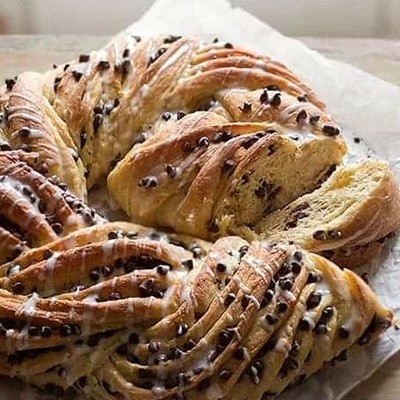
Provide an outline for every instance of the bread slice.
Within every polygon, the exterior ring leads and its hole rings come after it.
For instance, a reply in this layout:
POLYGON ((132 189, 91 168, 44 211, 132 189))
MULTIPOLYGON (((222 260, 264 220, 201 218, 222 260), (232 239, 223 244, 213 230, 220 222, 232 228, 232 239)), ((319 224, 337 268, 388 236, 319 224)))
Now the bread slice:
POLYGON ((146 142, 133 148, 108 176, 108 188, 115 199, 134 221, 147 225, 156 225, 171 228, 178 232, 208 239, 213 233, 212 221, 226 215, 235 215, 237 225, 255 225, 265 214, 284 206, 298 197, 315 189, 342 159, 347 148, 340 136, 331 137, 301 129, 294 140, 285 128, 276 124, 256 123, 230 123, 214 112, 196 112, 182 118, 178 124, 167 125, 146 142), (154 185, 142 185, 150 179, 154 180, 154 185), (173 175, 168 173, 168 168, 172 168, 173 175))
POLYGON ((292 241, 309 250, 316 252, 329 251, 344 247, 364 246, 384 237, 400 227, 400 195, 398 186, 387 162, 376 160, 367 160, 357 164, 341 167, 335 171, 327 181, 318 189, 297 199, 285 207, 266 216, 252 228, 232 224, 233 219, 226 215, 221 223, 228 235, 234 233, 246 238, 252 238, 257 237, 274 241, 292 241))

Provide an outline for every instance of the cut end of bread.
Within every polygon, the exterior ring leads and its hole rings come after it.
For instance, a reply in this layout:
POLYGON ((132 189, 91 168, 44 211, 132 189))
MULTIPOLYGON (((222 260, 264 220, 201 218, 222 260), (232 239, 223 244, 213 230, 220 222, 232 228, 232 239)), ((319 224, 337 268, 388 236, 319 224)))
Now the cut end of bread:
MULTIPOLYGON (((369 160, 353 165, 339 167, 321 187, 313 192, 300 197, 286 206, 264 217, 253 227, 236 226, 231 219, 223 225, 226 232, 235 233, 252 239, 256 237, 276 241, 292 241, 314 252, 331 251, 344 246, 357 252, 356 260, 362 261, 362 251, 359 246, 364 246, 383 238, 400 227, 400 196, 398 186, 387 162, 376 160, 369 160)), ((381 246, 375 245, 369 245, 370 254, 378 254, 381 246)), ((345 252, 335 253, 339 260, 345 261, 345 252)), ((227 221, 227 217, 220 219, 227 221)))

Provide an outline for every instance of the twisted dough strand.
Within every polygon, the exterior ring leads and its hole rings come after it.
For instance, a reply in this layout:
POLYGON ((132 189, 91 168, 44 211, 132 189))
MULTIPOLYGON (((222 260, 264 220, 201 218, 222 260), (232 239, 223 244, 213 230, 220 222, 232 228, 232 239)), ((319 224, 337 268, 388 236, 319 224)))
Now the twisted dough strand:
MULTIPOLYGON (((171 397, 201 399, 206 397, 248 399, 250 387, 252 398, 278 394, 286 387, 312 374, 326 362, 344 354, 347 348, 368 343, 391 324, 393 314, 381 305, 365 283, 348 269, 343 271, 322 257, 305 252, 292 245, 257 242, 250 243, 235 237, 220 239, 214 245, 198 242, 201 254, 170 243, 173 237, 151 239, 151 231, 142 231, 142 237, 128 237, 128 232, 135 232, 137 226, 123 223, 115 235, 117 223, 113 223, 113 231, 107 224, 87 229, 93 233, 90 244, 84 229, 60 240, 56 250, 49 255, 49 245, 43 249, 33 250, 19 257, 20 269, 7 268, 8 273, 0 282, 0 329, 0 372, 58 391, 73 386, 94 398, 106 399, 125 398, 166 399, 171 397), (36 254, 47 254, 45 260, 39 260, 36 254), (71 240, 81 245, 70 248, 71 240)), ((183 240, 181 246, 192 247, 196 243, 183 240)))

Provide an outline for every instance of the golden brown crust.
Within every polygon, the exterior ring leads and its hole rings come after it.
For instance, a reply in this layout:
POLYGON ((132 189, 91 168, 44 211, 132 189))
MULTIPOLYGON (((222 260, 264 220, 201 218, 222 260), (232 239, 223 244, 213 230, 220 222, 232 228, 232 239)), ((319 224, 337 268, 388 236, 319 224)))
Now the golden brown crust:
MULTIPOLYGON (((1 89, 0 109, 4 118, 0 134, 0 262, 10 261, 0 266, 0 374, 18 377, 54 393, 72 387, 93 398, 109 400, 126 398, 207 400, 212 399, 256 400, 275 395, 321 368, 325 362, 343 358, 344 351, 369 343, 392 324, 393 312, 382 306, 367 285, 349 270, 341 270, 328 260, 292 245, 230 237, 221 238, 213 244, 179 234, 166 234, 124 222, 108 223, 66 190, 66 184, 77 197, 85 198, 87 189, 109 174, 108 185, 112 194, 133 219, 152 226, 161 226, 206 239, 221 235, 228 219, 251 231, 260 220, 319 186, 342 160, 346 150, 340 131, 312 90, 282 64, 227 43, 204 45, 194 38, 166 37, 144 40, 129 36, 118 38, 108 46, 44 74, 24 73, 1 89), (250 189, 242 188, 241 181, 250 182, 250 189)), ((357 262, 380 249, 377 240, 399 227, 399 188, 389 171, 378 188, 343 225, 333 256, 339 262, 350 262, 345 245, 357 262)), ((320 251, 333 249, 324 245, 302 245, 320 251)))
POLYGON ((72 386, 93 398, 115 399, 138 396, 148 399, 168 399, 181 394, 190 399, 222 398, 247 399, 260 399, 265 392, 277 394, 304 375, 308 376, 349 347, 368 343, 391 324, 393 314, 382 306, 366 284, 349 270, 343 271, 327 260, 289 245, 260 242, 249 243, 237 237, 219 239, 214 245, 179 237, 187 249, 171 244, 179 238, 170 236, 154 236, 154 231, 126 223, 115 223, 86 229, 59 240, 57 244, 28 252, 17 259, 19 267, 3 266, 7 273, 0 281, 0 373, 19 377, 42 387, 59 391, 72 386), (193 243, 202 250, 199 254, 188 250, 193 243))
POLYGON ((11 260, 29 248, 41 246, 78 229, 98 223, 105 222, 95 212, 66 190, 66 186, 55 179, 48 179, 34 169, 40 162, 39 157, 33 153, 26 154, 20 151, 0 152, 0 262, 11 260), (33 167, 29 165, 26 161, 30 162, 33 167))
POLYGON ((319 254, 330 260, 336 264, 344 268, 354 268, 368 264, 372 260, 380 255, 383 249, 385 240, 381 240, 375 241, 368 243, 364 245, 359 245, 348 247, 341 247, 337 249, 333 250, 329 250, 323 251, 319 254))

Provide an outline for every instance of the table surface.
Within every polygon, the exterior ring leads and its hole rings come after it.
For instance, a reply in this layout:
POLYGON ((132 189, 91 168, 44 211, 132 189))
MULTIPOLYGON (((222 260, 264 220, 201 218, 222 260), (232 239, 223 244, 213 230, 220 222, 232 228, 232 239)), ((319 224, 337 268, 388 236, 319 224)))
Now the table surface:
MULTIPOLYGON (((79 36, 0 36, 0 81, 26 70, 44 71, 51 67, 53 63, 60 64, 74 58, 77 54, 97 48, 107 42, 108 37, 79 36)), ((400 85, 400 41, 368 39, 341 39, 298 37, 307 45, 328 57, 354 65, 384 80, 400 85)), ((400 400, 400 353, 390 359, 386 364, 364 383, 355 388, 344 400, 400 400)))

